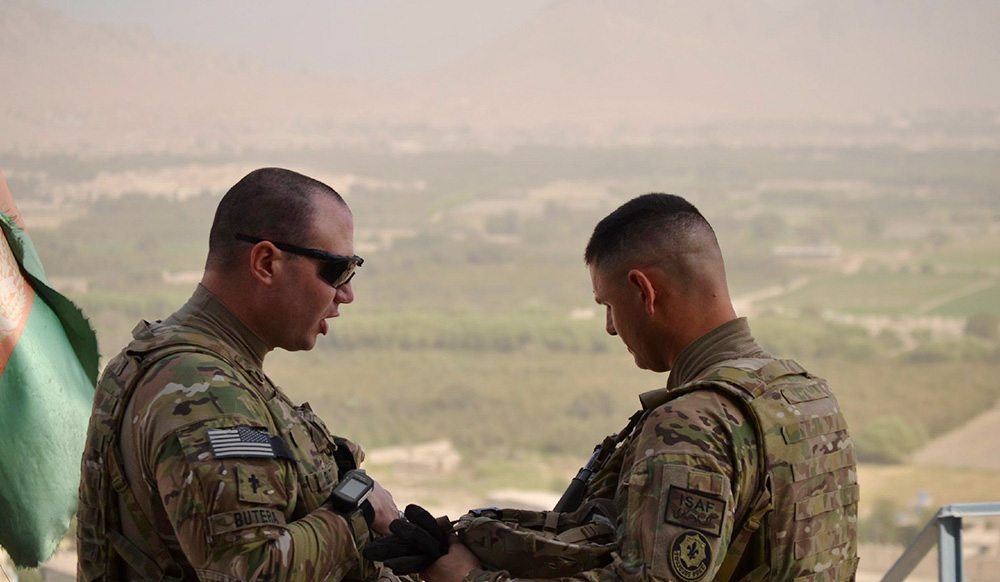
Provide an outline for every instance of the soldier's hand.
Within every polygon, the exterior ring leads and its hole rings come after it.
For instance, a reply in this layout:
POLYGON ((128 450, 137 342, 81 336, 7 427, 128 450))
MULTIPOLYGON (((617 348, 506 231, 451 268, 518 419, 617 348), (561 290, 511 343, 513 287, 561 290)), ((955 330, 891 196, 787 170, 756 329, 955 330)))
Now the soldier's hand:
MULTIPOLYGON (((410 504, 405 509, 405 519, 395 519, 390 525, 392 535, 374 540, 367 545, 364 550, 365 557, 371 560, 382 562, 398 574, 412 574, 425 569, 436 560, 447 553, 449 548, 449 535, 431 514, 419 506, 410 504)), ((447 518, 442 518, 448 526, 447 518)))
POLYGON ((446 518, 442 518, 449 529, 447 533, 436 520, 426 509, 414 504, 408 504, 404 512, 405 520, 397 520, 390 524, 390 530, 396 535, 408 541, 423 553, 436 559, 446 554, 449 548, 449 540, 450 524, 446 518))
POLYGON ((367 499, 371 504, 374 511, 374 519, 371 525, 372 530, 381 534, 390 534, 389 524, 394 520, 399 519, 400 513, 390 493, 385 489, 376 481, 374 484, 374 488, 367 499))
POLYGON ((471 570, 482 567, 481 563, 471 551, 459 541, 457 535, 451 535, 448 553, 435 561, 419 574, 427 582, 462 582, 471 570))

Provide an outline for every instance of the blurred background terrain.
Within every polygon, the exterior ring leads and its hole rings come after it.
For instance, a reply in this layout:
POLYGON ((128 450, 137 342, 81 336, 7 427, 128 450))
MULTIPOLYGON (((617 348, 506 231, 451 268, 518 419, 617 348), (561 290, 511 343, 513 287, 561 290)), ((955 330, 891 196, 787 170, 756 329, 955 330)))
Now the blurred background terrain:
MULTIPOLYGON (((532 0, 502 3, 370 1, 295 2, 279 9, 262 2, 179 2, 157 7, 110 1, 0 0, 0 165, 53 282, 90 316, 106 358, 120 350, 138 319, 163 319, 187 299, 200 277, 214 208, 222 194, 251 168, 285 166, 323 180, 343 194, 356 215, 356 251, 367 260, 354 282, 356 297, 313 352, 269 355, 266 370, 295 400, 308 400, 334 432, 361 442, 369 452, 370 472, 392 489, 400 505, 413 501, 456 517, 470 507, 492 505, 550 506, 600 438, 619 429, 638 406, 637 393, 664 385, 666 378, 637 370, 618 339, 605 335, 603 313, 594 303, 581 252, 595 223, 625 200, 651 190, 681 194, 699 206, 719 234, 737 307, 767 348, 832 381, 862 457, 862 569, 876 579, 919 528, 942 503, 997 500, 1000 483, 999 423, 1000 299, 1000 42, 994 33, 1000 4, 985 2, 768 0, 759 2, 532 0)), ((1000 533, 988 522, 965 539, 983 556, 996 556, 1000 533)))

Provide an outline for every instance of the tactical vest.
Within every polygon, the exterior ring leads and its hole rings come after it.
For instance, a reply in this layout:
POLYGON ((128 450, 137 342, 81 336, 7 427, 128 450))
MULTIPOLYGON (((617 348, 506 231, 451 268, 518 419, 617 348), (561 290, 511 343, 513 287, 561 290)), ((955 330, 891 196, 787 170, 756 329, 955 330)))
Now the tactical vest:
MULTIPOLYGON (((139 382, 156 363, 169 356, 184 353, 204 354, 220 360, 242 375, 247 386, 262 386, 266 379, 252 364, 219 340, 182 327, 166 327, 142 322, 132 331, 134 341, 108 364, 96 388, 91 419, 82 461, 78 511, 77 546, 79 555, 77 581, 124 582, 126 564, 144 580, 168 582, 198 579, 188 564, 181 565, 176 562, 137 501, 127 481, 121 457, 119 440, 125 410, 139 382), (120 504, 129 515, 142 538, 142 545, 151 555, 123 536, 120 504)), ((373 573, 370 562, 354 569, 348 578, 369 578, 373 573)), ((352 529, 367 538, 367 527, 362 518, 351 520, 352 529)), ((353 468, 353 457, 346 461, 340 453, 336 458, 339 472, 353 468)), ((329 486, 337 483, 337 475, 331 475, 329 486)))
MULTIPOLYGON (((741 523, 735 525, 723 563, 713 580, 720 582, 847 582, 853 580, 857 565, 856 548, 858 491, 855 454, 840 407, 824 380, 812 376, 792 360, 733 360, 678 388, 653 390, 639 396, 643 406, 620 433, 606 437, 595 463, 595 478, 587 487, 587 499, 610 498, 617 486, 630 443, 651 411, 675 399, 698 390, 716 390, 741 407, 757 433, 759 486, 741 523)), ((489 567, 506 570, 518 577, 548 578, 566 576, 610 563, 616 544, 607 542, 608 530, 583 519, 587 503, 574 513, 482 510, 463 516, 455 527, 464 543, 489 567), (579 526, 592 523, 590 531, 579 526)))
POLYGON ((743 522, 734 528, 728 552, 715 580, 728 581, 739 571, 741 581, 806 582, 845 582, 854 580, 857 564, 857 512, 859 493, 854 446, 848 434, 846 421, 826 381, 809 374, 792 360, 743 359, 726 362, 683 386, 670 391, 660 390, 642 395, 643 407, 648 411, 690 392, 707 389, 720 391, 749 412, 757 433, 760 487, 743 522))

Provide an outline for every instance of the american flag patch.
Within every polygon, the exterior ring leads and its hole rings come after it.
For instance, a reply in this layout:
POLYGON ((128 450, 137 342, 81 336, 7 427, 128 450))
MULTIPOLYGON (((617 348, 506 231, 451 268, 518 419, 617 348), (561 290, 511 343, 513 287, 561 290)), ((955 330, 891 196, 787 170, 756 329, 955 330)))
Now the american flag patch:
POLYGON ((275 452, 270 437, 266 430, 245 426, 230 428, 209 428, 207 434, 213 452, 216 458, 244 458, 248 457, 263 458, 276 458, 275 452))

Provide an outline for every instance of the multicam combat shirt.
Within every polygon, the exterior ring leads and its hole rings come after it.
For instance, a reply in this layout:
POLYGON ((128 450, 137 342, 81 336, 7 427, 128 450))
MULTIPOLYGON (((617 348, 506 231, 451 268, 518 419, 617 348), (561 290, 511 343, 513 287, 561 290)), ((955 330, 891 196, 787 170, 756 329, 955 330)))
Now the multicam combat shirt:
MULTIPOLYGON (((195 351, 170 355, 158 360, 140 380, 126 411, 121 434, 122 461, 128 483, 173 560, 182 566, 185 578, 218 581, 253 580, 341 580, 358 564, 359 554, 346 520, 321 505, 338 479, 333 452, 337 447, 324 424, 313 414, 307 403, 297 407, 262 373, 261 364, 268 347, 209 291, 200 285, 188 303, 168 319, 139 332, 127 351, 152 336, 200 334, 228 346, 230 359, 195 351)), ((125 537, 141 545, 145 534, 122 506, 122 526, 125 537)), ((358 464, 364 457, 359 447, 349 443, 358 464)))

